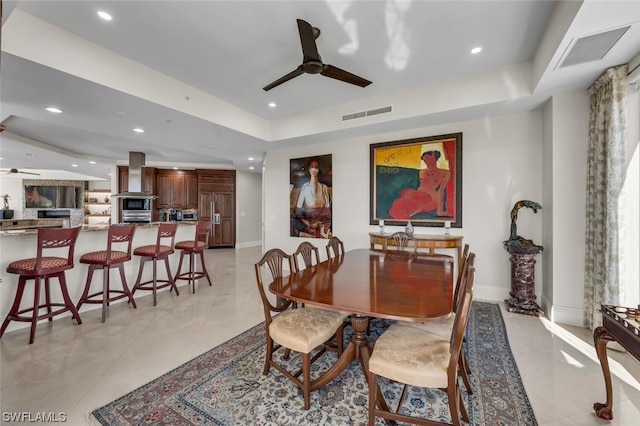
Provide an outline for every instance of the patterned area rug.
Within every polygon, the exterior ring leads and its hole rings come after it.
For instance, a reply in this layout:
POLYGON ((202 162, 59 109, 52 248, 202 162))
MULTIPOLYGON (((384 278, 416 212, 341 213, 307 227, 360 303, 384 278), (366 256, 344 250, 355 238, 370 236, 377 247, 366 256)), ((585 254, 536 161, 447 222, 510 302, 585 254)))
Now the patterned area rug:
MULTIPOLYGON (((227 342, 184 364, 159 378, 96 410, 91 414, 103 425, 319 425, 365 425, 367 421, 368 388, 359 364, 355 362, 334 381, 311 394, 311 409, 304 411, 302 393, 286 378, 272 368, 266 376, 261 375, 264 363, 265 339, 264 324, 260 324, 227 342)), ((468 396, 461 385, 472 425, 538 425, 535 418, 510 349, 502 316, 498 305, 474 301, 468 325, 466 347, 474 393, 468 396)), ((440 421, 451 422, 445 392, 411 387, 402 410, 440 421)), ((401 385, 379 380, 390 406, 395 407, 401 391, 401 385)), ((335 360, 335 353, 326 353, 314 365, 312 373, 326 370, 335 360)), ((391 321, 375 319, 371 323, 371 338, 376 339, 389 325, 391 321)), ((290 362, 299 364, 300 358, 292 355, 290 362)), ((351 328, 346 326, 345 334, 350 336, 351 328)), ((375 424, 384 424, 380 418, 375 424)))

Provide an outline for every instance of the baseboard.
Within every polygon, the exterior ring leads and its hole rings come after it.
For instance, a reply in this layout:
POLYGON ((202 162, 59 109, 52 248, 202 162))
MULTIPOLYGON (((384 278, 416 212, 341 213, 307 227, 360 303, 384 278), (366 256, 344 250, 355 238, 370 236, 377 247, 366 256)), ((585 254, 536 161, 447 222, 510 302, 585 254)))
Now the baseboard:
POLYGON ((509 298, 509 290, 504 288, 487 286, 475 284, 474 285, 473 291, 474 295, 474 299, 488 301, 496 303, 501 302, 509 298))
POLYGON ((238 249, 246 248, 250 247, 259 246, 263 245, 261 240, 256 240, 258 241, 252 241, 240 243, 236 243, 235 248, 238 249))
POLYGON ((549 319, 554 323, 564 324, 569 325, 580 327, 584 327, 584 310, 582 309, 553 305, 548 312, 549 319))

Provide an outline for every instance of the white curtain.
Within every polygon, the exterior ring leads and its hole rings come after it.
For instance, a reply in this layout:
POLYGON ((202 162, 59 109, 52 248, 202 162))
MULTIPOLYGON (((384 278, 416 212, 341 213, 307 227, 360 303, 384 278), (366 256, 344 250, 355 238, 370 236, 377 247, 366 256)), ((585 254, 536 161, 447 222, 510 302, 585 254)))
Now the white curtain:
POLYGON ((621 198, 621 190, 624 183, 627 164, 626 155, 626 106, 628 65, 623 65, 608 69, 593 85, 588 92, 590 96, 590 113, 587 174, 586 230, 585 261, 584 324, 592 329, 601 324, 601 317, 599 313, 600 304, 612 304, 616 305, 620 303, 620 279, 624 274, 620 248, 621 238, 624 233, 624 218, 622 214, 624 202, 621 198))

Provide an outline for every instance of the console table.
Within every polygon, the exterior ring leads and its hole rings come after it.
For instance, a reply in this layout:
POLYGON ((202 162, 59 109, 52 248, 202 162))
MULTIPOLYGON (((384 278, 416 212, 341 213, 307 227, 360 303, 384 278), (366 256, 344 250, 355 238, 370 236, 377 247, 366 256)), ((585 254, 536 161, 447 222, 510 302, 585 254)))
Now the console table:
MULTIPOLYGON (((451 235, 447 236, 441 235, 417 234, 413 233, 413 237, 417 239, 417 247, 427 249, 433 254, 435 249, 440 249, 453 248, 457 249, 457 253, 458 265, 460 265, 463 248, 463 236, 457 235, 451 235)), ((393 234, 391 233, 370 232, 370 248, 374 249, 376 245, 381 246, 383 250, 387 251, 387 246, 395 246, 395 241, 388 238, 393 234)))
POLYGON ((607 305, 601 305, 601 310, 603 321, 603 325, 594 329, 594 343, 604 376, 606 391, 606 403, 594 403, 594 410, 597 416, 607 420, 613 420, 613 415, 612 409, 613 403, 613 395, 610 371, 608 362, 607 351, 607 343, 611 341, 616 341, 630 354, 640 362, 640 320, 639 309, 607 305))

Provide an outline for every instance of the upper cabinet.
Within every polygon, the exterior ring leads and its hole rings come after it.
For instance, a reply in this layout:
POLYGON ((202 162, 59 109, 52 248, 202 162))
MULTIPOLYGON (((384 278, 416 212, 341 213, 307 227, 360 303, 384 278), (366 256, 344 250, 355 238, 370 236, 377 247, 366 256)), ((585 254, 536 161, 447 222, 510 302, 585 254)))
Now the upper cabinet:
POLYGON ((157 208, 198 208, 198 176, 196 172, 186 171, 181 171, 159 170, 157 176, 157 208))

